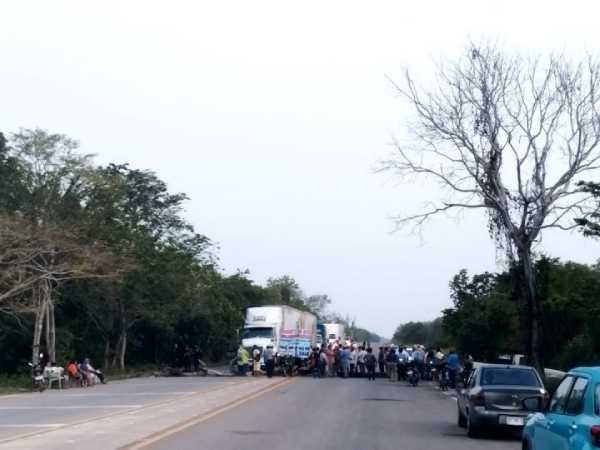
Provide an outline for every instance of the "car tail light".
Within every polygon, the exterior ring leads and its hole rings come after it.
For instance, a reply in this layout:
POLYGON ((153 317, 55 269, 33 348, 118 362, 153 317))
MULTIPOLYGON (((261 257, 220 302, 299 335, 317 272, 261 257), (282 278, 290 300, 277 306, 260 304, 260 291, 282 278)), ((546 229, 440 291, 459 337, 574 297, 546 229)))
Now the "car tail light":
POLYGON ((590 428, 590 431, 593 445, 598 446, 600 446, 600 425, 595 425, 590 428))
POLYGON ((480 391, 480 392, 471 396, 471 399, 473 406, 485 406, 485 400, 484 393, 480 391))

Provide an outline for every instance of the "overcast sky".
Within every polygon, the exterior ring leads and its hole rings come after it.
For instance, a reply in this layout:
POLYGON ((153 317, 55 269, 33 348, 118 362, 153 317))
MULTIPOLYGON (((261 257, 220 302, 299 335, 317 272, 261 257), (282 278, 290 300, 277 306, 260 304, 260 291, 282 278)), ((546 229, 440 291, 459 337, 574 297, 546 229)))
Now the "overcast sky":
MULTIPOLYGON (((376 163, 388 154, 391 135, 402 137, 408 113, 385 77, 399 78, 403 64, 410 66, 426 84, 432 58, 457 56, 471 38, 499 40, 506 48, 537 52, 557 50, 575 54, 594 49, 600 39, 596 2, 500 1, 251 1, 36 1, 6 1, 0 8, 0 130, 9 132, 21 127, 41 127, 77 138, 86 152, 97 153, 99 162, 129 162, 133 167, 152 169, 167 181, 171 190, 189 194, 186 215, 198 231, 218 242, 221 265, 226 272, 249 268, 253 279, 263 284, 269 276, 291 274, 307 294, 325 293, 331 296, 336 310, 372 330, 390 336, 400 322, 435 318, 449 304, 448 281, 462 267, 474 272, 499 269, 496 251, 486 232, 485 219, 477 213, 464 215, 460 221, 439 217, 424 230, 423 238, 405 233, 392 233, 391 215, 418 210, 423 202, 439 194, 432 184, 401 184, 386 176, 372 174, 376 163)), ((600 246, 575 234, 545 234, 542 249, 554 256, 584 262, 596 261, 600 246)))

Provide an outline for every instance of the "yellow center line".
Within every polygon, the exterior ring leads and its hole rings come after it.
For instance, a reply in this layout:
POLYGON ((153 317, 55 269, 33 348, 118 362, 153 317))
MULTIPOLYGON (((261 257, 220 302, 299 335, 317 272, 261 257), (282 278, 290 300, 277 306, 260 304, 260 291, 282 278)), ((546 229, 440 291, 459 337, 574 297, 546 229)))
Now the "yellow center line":
POLYGON ((121 450, 138 450, 143 449, 159 441, 176 434, 184 430, 199 424, 225 412, 235 408, 252 400, 276 389, 290 384, 296 380, 293 378, 286 379, 230 402, 215 410, 200 414, 185 420, 179 423, 166 428, 158 432, 153 433, 142 439, 134 442, 121 448, 121 450))

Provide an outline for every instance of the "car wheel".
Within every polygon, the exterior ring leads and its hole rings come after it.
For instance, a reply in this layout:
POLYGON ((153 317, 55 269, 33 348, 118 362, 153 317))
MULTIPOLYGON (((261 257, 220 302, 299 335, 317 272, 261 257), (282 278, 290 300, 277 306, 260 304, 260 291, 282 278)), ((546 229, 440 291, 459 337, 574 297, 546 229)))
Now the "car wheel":
POLYGON ((479 427, 475 426, 472 422, 471 420, 470 413, 467 417, 467 425, 466 423, 467 431, 467 435, 471 438, 478 438, 480 434, 480 432, 479 427))
POLYGON ((461 428, 466 428, 467 424, 467 420, 465 416, 462 412, 460 408, 461 407, 457 407, 458 413, 458 426, 461 428))

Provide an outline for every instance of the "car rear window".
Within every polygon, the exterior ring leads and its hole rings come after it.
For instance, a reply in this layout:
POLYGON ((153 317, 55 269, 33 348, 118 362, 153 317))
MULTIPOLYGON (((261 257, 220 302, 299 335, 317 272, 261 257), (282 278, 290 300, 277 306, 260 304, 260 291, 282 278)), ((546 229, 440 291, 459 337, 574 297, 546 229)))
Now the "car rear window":
POLYGON ((508 385, 523 386, 540 387, 540 383, 538 378, 533 370, 529 369, 503 368, 482 368, 481 383, 483 385, 508 385))

